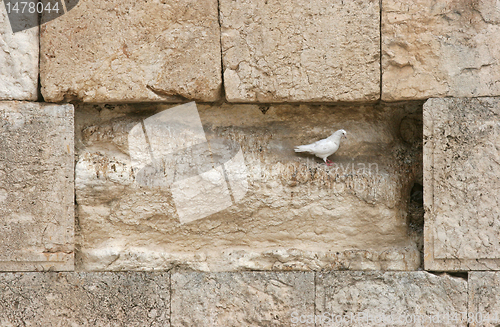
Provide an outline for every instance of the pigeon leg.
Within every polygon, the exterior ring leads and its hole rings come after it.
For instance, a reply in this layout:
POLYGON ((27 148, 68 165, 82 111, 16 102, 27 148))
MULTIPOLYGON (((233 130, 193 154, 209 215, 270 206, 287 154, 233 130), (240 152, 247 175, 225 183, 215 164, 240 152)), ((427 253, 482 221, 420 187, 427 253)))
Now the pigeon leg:
POLYGON ((326 161, 326 165, 329 166, 333 166, 334 162, 331 161, 327 159, 326 161))

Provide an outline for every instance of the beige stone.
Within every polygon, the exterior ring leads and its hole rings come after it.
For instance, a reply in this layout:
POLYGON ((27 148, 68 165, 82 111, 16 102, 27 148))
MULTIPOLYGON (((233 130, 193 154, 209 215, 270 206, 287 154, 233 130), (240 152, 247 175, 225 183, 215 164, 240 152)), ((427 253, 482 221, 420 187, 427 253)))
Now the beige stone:
POLYGON ((0 102, 0 174, 0 271, 65 270, 73 270, 74 228, 74 142, 73 105, 58 105, 24 102, 0 102))
POLYGON ((423 0, 412 1, 382 0, 382 99, 389 101, 408 99, 420 99, 449 96, 460 97, 493 96, 500 95, 500 40, 498 36, 500 32, 500 4, 493 0, 464 1, 448 0, 443 1, 423 0))
POLYGON ((247 0, 241 1, 221 0, 220 7, 225 92, 227 100, 231 102, 291 102, 366 101, 380 99, 380 59, 379 2, 371 0, 348 1, 304 0, 271 1, 265 0, 251 1, 247 0))
MULTIPOLYGON (((172 275, 172 326, 291 326, 291 314, 294 312, 313 315, 314 311, 314 272, 259 272, 217 273, 177 272, 172 275)), ((314 324, 305 324, 302 326, 314 326, 314 324)))
POLYGON ((170 314, 170 278, 169 273, 144 273, 140 272, 130 273, 8 273, 0 274, 0 325, 5 327, 16 326, 153 326, 161 327, 169 326, 170 314))
POLYGON ((500 274, 497 272, 471 272, 469 275, 469 281, 468 290, 469 295, 468 302, 468 315, 467 317, 470 327, 484 326, 485 327, 497 327, 500 323, 500 274))
POLYGON ((498 270, 500 266, 500 223, 498 219, 500 212, 498 204, 498 186, 500 182, 499 156, 500 128, 498 117, 500 110, 500 101, 496 98, 456 99, 429 99, 424 106, 424 197, 426 214, 425 219, 425 268, 433 270, 498 270))
POLYGON ((179 108, 160 104, 138 105, 80 105, 76 111, 76 192, 78 223, 78 268, 88 270, 165 269, 180 266, 206 271, 309 269, 371 269, 412 270, 419 266, 419 253, 415 243, 417 235, 409 235, 407 217, 410 189, 421 173, 421 137, 408 118, 421 115, 421 102, 378 106, 368 105, 319 106, 299 105, 258 106, 254 105, 198 105, 199 117, 190 103, 182 107, 183 115, 174 114, 179 108), (326 137, 338 128, 345 128, 348 138, 332 158, 336 165, 327 168, 321 159, 293 152, 293 147, 326 137), (212 161, 194 153, 203 145, 210 141, 213 159, 224 164, 212 169, 212 161), (221 153, 216 137, 234 142, 234 152, 221 153), (175 117, 191 117, 188 122, 161 126, 166 122, 174 122, 175 117), (405 141, 399 137, 405 125, 405 141), (191 126, 185 132, 178 126, 191 126))
MULTIPOLYGON (((38 72, 39 50, 39 44, 38 27, 34 27, 30 29, 14 33, 12 31, 4 4, 0 4, 0 100, 37 100, 38 72)), ((27 21, 28 25, 33 24, 33 21, 27 21)), ((37 17, 31 17, 33 20, 37 17)))
POLYGON ((328 326, 332 325, 345 326, 454 326, 467 326, 467 322, 463 320, 461 314, 467 312, 467 283, 464 279, 445 275, 438 276, 425 272, 344 272, 318 273, 316 280, 316 308, 317 326, 328 326))
POLYGON ((45 101, 52 102, 75 99, 87 102, 130 102, 153 101, 178 101, 185 98, 203 101, 213 101, 219 98, 221 86, 220 35, 217 4, 216 0, 198 0, 140 2, 134 1, 100 1, 80 0, 77 6, 63 16, 41 26, 41 79, 42 91, 45 101))

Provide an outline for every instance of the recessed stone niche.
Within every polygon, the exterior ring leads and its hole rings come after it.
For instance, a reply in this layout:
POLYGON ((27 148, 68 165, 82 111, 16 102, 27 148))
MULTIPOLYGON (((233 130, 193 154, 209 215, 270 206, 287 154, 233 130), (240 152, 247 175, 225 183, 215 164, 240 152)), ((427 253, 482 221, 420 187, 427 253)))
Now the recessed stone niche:
POLYGON ((421 112, 422 102, 373 105, 281 105, 185 104, 181 107, 163 104, 77 105, 75 120, 77 228, 76 232, 77 268, 88 270, 161 270, 177 266, 204 271, 353 269, 414 270, 420 266, 420 235, 409 228, 408 204, 415 182, 422 184, 421 112), (347 131, 347 137, 332 158, 334 165, 328 168, 321 159, 293 152, 294 146, 309 143, 328 136, 340 127, 347 131))

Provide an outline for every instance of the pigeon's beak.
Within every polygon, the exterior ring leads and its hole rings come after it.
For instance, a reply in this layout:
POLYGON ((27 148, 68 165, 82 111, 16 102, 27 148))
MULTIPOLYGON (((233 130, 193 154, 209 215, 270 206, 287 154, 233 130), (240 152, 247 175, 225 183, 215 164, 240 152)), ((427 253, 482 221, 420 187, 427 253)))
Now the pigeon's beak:
POLYGON ((347 139, 346 133, 345 135, 344 133, 343 138, 347 139))

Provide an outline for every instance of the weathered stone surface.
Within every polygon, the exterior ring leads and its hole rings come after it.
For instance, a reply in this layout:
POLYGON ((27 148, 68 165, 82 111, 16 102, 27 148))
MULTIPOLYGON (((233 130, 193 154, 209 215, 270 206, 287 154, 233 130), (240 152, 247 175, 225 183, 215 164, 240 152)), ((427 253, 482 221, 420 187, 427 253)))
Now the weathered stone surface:
POLYGON ((0 263, 0 271, 50 270, 73 270, 74 214, 74 142, 73 105, 52 105, 40 103, 20 102, 0 102, 0 263))
POLYGON ((241 1, 221 0, 220 4, 224 77, 224 84, 227 100, 231 102, 279 102, 318 101, 361 101, 374 100, 380 98, 380 59, 379 2, 371 0, 346 1, 304 0, 270 1, 265 0, 251 1, 241 1))
POLYGON ((39 44, 38 27, 16 33, 12 32, 6 10, 3 3, 0 4, 0 100, 37 100, 38 73, 39 51, 39 44))
MULTIPOLYGON (((269 106, 243 105, 199 105, 198 130, 192 125, 192 139, 173 136, 175 127, 169 127, 161 134, 161 124, 173 118, 191 116, 190 106, 183 107, 185 114, 169 115, 170 106, 158 104, 142 105, 80 105, 76 111, 76 194, 79 230, 77 240, 79 251, 77 259, 79 268, 91 270, 168 269, 177 265, 205 271, 308 269, 372 269, 411 270, 419 267, 419 253, 414 241, 419 235, 409 235, 407 216, 410 190, 415 180, 421 180, 421 132, 411 126, 421 121, 421 102, 380 106, 329 106, 285 105, 269 106), (231 185, 232 198, 216 181, 221 171, 204 169, 204 162, 197 157, 183 156, 173 163, 168 160, 156 167, 145 163, 161 159, 173 145, 188 146, 192 149, 209 139, 213 151, 215 138, 231 139, 241 150, 245 188, 238 191, 235 183, 231 185), (326 137, 338 128, 345 128, 348 138, 332 158, 337 165, 327 168, 322 160, 294 152, 292 147, 326 137), (178 186, 177 176, 182 175, 186 165, 200 170, 178 186), (178 201, 175 195, 189 196, 193 201, 178 201), (218 208, 213 212, 207 212, 204 203, 218 208), (189 220, 182 210, 190 211, 189 220)), ((230 183, 234 170, 224 164, 225 174, 230 183)))
POLYGON ((0 326, 6 326, 168 326, 170 318, 170 277, 168 273, 127 273, 0 273, 0 326))
POLYGON ((500 126, 498 119, 500 112, 500 103, 498 98, 448 99, 429 99, 424 106, 424 198, 426 215, 425 220, 425 268, 432 270, 484 270, 500 268, 500 209, 498 202, 500 179, 500 160, 499 156, 500 126))
POLYGON ((469 295, 468 302, 468 318, 470 327, 482 326, 489 327, 497 327, 500 323, 500 274, 497 272, 471 272, 469 275, 469 280, 468 291, 469 295))
MULTIPOLYGON (((291 313, 298 312, 314 315, 314 272, 260 272, 216 273, 176 272, 172 276, 172 326, 291 326, 291 313)), ((303 326, 314 326, 314 324, 307 324, 303 326)))
POLYGON ((467 312, 467 282, 463 279, 444 275, 438 276, 424 272, 344 272, 318 273, 316 280, 316 310, 317 326, 327 326, 332 325, 332 321, 344 321, 338 326, 467 326, 467 322, 462 319, 461 313, 467 312), (458 320, 454 320, 453 313, 459 314, 458 320))
POLYGON ((458 97, 493 96, 500 95, 500 40, 498 36, 500 32, 500 4, 494 0, 463 1, 451 0, 440 1, 426 0, 408 1, 382 0, 382 99, 389 101, 407 99, 422 99, 433 97, 453 96, 458 97))
POLYGON ((185 98, 203 101, 213 101, 219 98, 221 84, 220 33, 217 4, 217 0, 189 0, 161 2, 140 2, 129 0, 98 1, 80 0, 77 6, 63 16, 41 26, 41 79, 42 91, 45 101, 54 102, 65 100, 76 99, 86 102, 129 102, 152 101, 178 101, 185 98))

